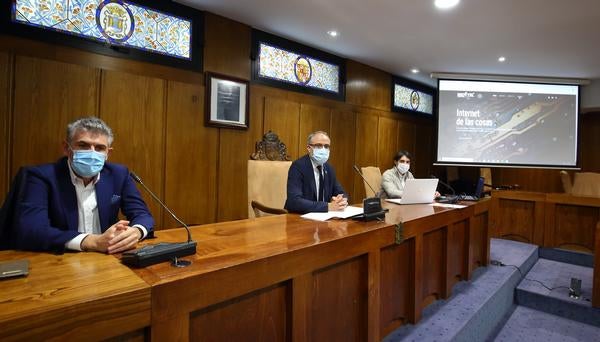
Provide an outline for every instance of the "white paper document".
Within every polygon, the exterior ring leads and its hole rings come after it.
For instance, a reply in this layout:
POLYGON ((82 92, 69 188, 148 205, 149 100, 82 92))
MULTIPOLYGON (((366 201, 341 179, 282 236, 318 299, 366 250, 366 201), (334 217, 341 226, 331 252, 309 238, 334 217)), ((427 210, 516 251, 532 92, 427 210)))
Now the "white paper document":
POLYGON ((345 219, 353 216, 358 215, 363 213, 363 208, 361 207, 348 206, 344 210, 340 211, 318 212, 313 212, 305 214, 300 217, 313 220, 320 221, 324 221, 328 220, 332 218, 338 218, 345 219))
POLYGON ((466 205, 455 204, 443 203, 432 203, 431 206, 435 206, 447 208, 461 209, 467 207, 466 205))

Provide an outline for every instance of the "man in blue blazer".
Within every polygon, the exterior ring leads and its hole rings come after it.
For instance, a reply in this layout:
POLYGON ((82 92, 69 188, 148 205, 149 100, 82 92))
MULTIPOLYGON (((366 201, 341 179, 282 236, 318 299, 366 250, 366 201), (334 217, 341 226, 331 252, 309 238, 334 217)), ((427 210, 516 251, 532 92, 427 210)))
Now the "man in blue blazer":
POLYGON ((337 181, 333 167, 327 163, 329 157, 330 145, 330 139, 326 132, 320 131, 316 131, 309 135, 307 141, 307 154, 293 162, 288 172, 287 191, 287 196, 285 208, 291 212, 301 213, 316 212, 326 212, 330 210, 342 210, 348 205, 347 196, 339 182, 337 181))
POLYGON ((66 139, 63 143, 63 149, 66 156, 54 163, 28 168, 24 178, 23 193, 17 201, 14 214, 11 241, 12 247, 18 249, 61 252, 66 249, 73 250, 118 253, 135 247, 138 242, 152 233, 154 221, 126 167, 118 164, 105 163, 112 148, 113 132, 101 119, 90 117, 77 120, 68 125, 66 139), (128 220, 118 220, 119 209, 128 220))

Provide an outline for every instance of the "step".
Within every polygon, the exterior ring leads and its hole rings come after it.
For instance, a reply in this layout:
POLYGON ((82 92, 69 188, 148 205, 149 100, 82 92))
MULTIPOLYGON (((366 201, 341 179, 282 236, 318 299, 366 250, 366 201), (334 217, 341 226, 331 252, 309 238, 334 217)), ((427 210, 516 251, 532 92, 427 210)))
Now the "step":
MULTIPOLYGON (((520 275, 516 268, 510 267, 489 266, 478 268, 474 273, 472 280, 467 282, 460 282, 454 286, 451 297, 446 300, 439 300, 424 309, 421 321, 415 325, 408 324, 397 329, 385 337, 384 341, 388 342, 397 341, 483 341, 495 332, 514 306, 514 290, 520 280, 520 275)), ((491 259, 500 260, 503 264, 514 265, 524 270, 528 270, 536 261, 538 257, 538 249, 535 245, 500 239, 491 239, 490 253, 491 259)))
POLYGON ((600 327, 600 309, 591 307, 591 300, 593 280, 593 268, 545 259, 539 259, 516 288, 515 299, 517 304, 523 306, 580 322, 600 327), (582 296, 578 299, 569 297, 569 289, 571 278, 577 278, 582 280, 582 296))
POLYGON ((590 325, 526 307, 522 306, 517 306, 497 335, 489 339, 489 341, 500 342, 544 342, 563 341, 567 342, 584 341, 589 342, 596 341, 600 341, 600 328, 590 325))

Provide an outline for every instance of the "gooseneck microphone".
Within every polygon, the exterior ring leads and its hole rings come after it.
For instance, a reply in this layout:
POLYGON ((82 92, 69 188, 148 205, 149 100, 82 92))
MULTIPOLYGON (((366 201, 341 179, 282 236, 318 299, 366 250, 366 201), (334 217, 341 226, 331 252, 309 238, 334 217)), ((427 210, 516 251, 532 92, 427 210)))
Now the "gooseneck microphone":
POLYGON ((178 260, 178 258, 195 254, 197 243, 191 239, 191 233, 189 227, 171 211, 142 181, 138 175, 131 171, 130 176, 146 190, 152 197, 156 201, 178 222, 187 230, 187 242, 175 243, 162 243, 147 245, 141 248, 132 251, 124 252, 122 256, 122 262, 127 265, 135 267, 145 267, 154 264, 166 261, 171 260, 173 266, 180 267, 188 266, 191 262, 183 260, 178 260))
MULTIPOLYGON (((382 222, 385 218, 385 214, 389 209, 382 209, 381 204, 381 199, 377 197, 371 197, 363 200, 363 214, 362 218, 366 221, 377 220, 382 222)), ((377 193, 374 189, 369 183, 363 175, 357 166, 358 165, 353 165, 354 169, 363 180, 375 194, 377 193)))
POLYGON ((455 203, 460 200, 460 196, 456 196, 456 193, 453 187, 439 179, 439 178, 432 174, 431 177, 432 178, 438 179, 438 182, 446 187, 446 188, 451 190, 452 194, 451 196, 450 196, 446 199, 438 200, 438 202, 443 203, 455 203))

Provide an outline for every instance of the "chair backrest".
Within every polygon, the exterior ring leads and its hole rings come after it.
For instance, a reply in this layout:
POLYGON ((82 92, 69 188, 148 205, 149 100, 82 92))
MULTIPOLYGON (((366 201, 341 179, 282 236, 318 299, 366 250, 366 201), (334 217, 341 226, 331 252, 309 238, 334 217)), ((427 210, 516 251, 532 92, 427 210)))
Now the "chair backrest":
POLYGON ((12 234, 13 217, 17 207, 18 202, 21 200, 26 182, 27 181, 28 167, 21 167, 12 181, 10 187, 9 191, 0 210, 0 250, 8 249, 11 248, 12 234))
POLYGON ((560 173, 561 180, 563 188, 563 191, 568 194, 571 194, 572 192, 572 185, 570 176, 568 172, 564 170, 561 170, 560 173))
POLYGON ((283 209, 287 195, 287 181, 288 171, 291 165, 292 161, 276 161, 254 160, 248 160, 248 216, 251 218, 267 215, 263 212, 255 211, 252 205, 252 201, 258 202, 264 206, 275 208, 283 209))
POLYGON ((573 183, 571 194, 575 196, 584 196, 595 197, 600 198, 600 173, 584 172, 575 173, 573 183))
POLYGON ((288 171, 292 163, 287 154, 286 145, 280 141, 278 136, 275 132, 267 131, 261 141, 256 142, 254 154, 252 153, 248 162, 248 214, 249 218, 264 216, 271 214, 280 214, 286 212, 284 208, 285 202, 287 195, 287 179, 288 171))
MULTIPOLYGON (((484 183, 489 185, 493 184, 492 179, 492 175, 491 168, 487 167, 483 167, 485 168, 480 168, 480 176, 483 177, 484 177, 484 183)), ((492 190, 492 188, 491 187, 486 185, 485 187, 484 185, 484 192, 492 190)))
POLYGON ((382 175, 380 170, 378 167, 370 166, 366 167, 361 167, 361 171, 364 177, 368 182, 368 184, 363 181, 365 189, 365 193, 367 198, 371 197, 375 197, 377 193, 381 187, 382 175), (376 192, 374 192, 369 186, 370 184, 376 192))

